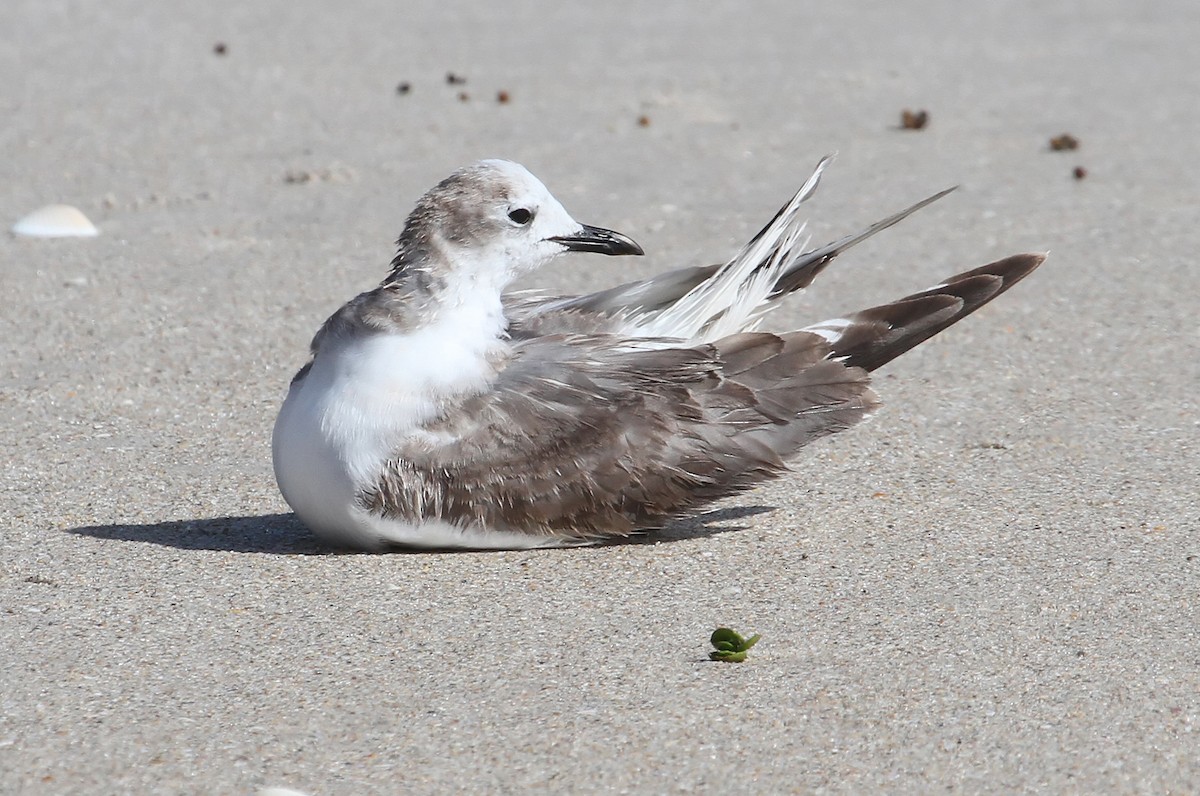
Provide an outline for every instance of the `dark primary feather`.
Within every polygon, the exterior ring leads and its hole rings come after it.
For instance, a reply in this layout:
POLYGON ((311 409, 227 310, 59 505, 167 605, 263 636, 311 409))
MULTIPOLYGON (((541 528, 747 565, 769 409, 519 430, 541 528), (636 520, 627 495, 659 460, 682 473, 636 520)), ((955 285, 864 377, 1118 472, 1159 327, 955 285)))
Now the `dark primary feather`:
POLYGON ((860 232, 845 236, 837 241, 807 252, 791 267, 784 273, 776 283, 771 297, 777 297, 798 290, 806 288, 825 267, 836 257, 850 248, 880 232, 893 226, 917 211, 942 198, 958 188, 952 186, 918 202, 905 209, 869 226, 860 232))
POLYGON ((1046 257, 1040 254, 1019 254, 948 278, 941 284, 887 304, 860 311, 846 317, 852 323, 833 344, 834 356, 849 364, 871 372, 962 319, 1006 291, 1037 268, 1046 257))

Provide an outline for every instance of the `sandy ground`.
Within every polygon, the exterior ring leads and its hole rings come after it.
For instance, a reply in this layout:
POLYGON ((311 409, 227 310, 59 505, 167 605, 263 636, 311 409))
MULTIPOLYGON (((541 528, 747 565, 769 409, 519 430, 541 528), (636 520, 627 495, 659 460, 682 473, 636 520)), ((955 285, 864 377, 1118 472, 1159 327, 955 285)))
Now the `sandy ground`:
POLYGON ((49 201, 79 205, 103 230, 96 240, 43 241, 0 235, 0 448, 0 791, 7 793, 245 793, 280 784, 315 794, 466 792, 1194 792, 1200 788, 1200 446, 1197 219, 1200 208, 1200 17, 1193 2, 993 3, 966 18, 959 2, 646 4, 563 9, 558 4, 350 3, 92 3, 9 0, 0 37, 0 218, 5 226, 49 201), (345 555, 319 547, 287 512, 270 474, 269 435, 275 412, 316 326, 341 302, 382 277, 402 220, 419 194, 457 166, 486 155, 518 159, 540 176, 579 219, 632 234, 650 253, 640 260, 569 257, 537 277, 541 286, 580 291, 728 255, 787 198, 823 153, 840 152, 811 207, 813 236, 831 240, 952 183, 961 190, 847 256, 774 319, 781 329, 889 299, 1005 254, 1050 249, 1051 260, 1010 295, 880 372, 885 407, 871 423, 813 447, 792 476, 671 529, 656 543, 543 553, 345 555), (708 663, 707 634, 721 624, 764 636, 745 665, 708 663), (929 110, 926 130, 897 130, 902 108, 929 110), (1049 152, 1048 139, 1068 131, 1082 142, 1075 152, 1049 152))

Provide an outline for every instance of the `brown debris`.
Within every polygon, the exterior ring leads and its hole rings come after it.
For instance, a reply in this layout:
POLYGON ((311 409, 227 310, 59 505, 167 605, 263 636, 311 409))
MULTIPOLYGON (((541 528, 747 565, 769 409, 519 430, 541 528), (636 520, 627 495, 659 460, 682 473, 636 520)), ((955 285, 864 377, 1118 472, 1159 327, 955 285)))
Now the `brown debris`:
POLYGON ((300 170, 286 172, 283 179, 286 184, 304 184, 313 181, 319 177, 313 172, 300 170))
POLYGON ((498 103, 503 104, 507 104, 511 99, 508 91, 504 90, 499 90, 496 98, 498 103))
POLYGON ((356 176, 353 170, 340 164, 325 168, 307 169, 293 169, 286 172, 283 177, 284 183, 294 185, 322 182, 334 183, 351 182, 355 180, 356 176))
POLYGON ((218 42, 213 45, 213 53, 219 56, 227 55, 227 45, 223 42, 218 42))
POLYGON ((901 129, 912 130, 919 130, 924 128, 927 124, 929 120, 929 113, 923 109, 914 112, 908 109, 904 109, 901 114, 901 129))
POLYGON ((648 127, 650 124, 650 118, 646 115, 642 115, 638 117, 637 122, 638 126, 643 127, 648 127))
POLYGON ((1050 139, 1049 143, 1051 151, 1066 151, 1078 149, 1079 144, 1079 140, 1069 133, 1064 133, 1050 139))
POLYGON ((1076 166, 1073 171, 1073 175, 1076 180, 1081 180, 1086 178, 1088 173, 1085 167, 1081 166, 1076 166))

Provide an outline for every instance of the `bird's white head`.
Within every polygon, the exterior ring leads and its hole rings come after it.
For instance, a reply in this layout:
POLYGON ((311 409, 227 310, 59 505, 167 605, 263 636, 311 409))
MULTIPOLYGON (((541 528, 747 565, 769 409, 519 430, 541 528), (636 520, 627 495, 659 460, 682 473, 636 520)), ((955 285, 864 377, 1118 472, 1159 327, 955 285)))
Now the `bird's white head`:
POLYGON ((424 195, 414 209, 398 242, 400 251, 393 266, 400 268, 421 261, 436 263, 446 277, 494 282, 499 288, 566 251, 586 251, 614 255, 644 253, 636 243, 621 233, 577 223, 542 183, 520 164, 502 160, 484 160, 455 172, 424 195))

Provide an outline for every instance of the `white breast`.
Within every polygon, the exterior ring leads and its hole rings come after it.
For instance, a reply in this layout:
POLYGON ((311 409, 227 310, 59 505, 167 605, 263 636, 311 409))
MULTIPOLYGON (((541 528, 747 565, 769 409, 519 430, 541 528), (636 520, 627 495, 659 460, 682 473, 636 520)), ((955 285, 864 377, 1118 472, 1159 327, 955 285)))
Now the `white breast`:
POLYGON ((354 502, 360 490, 376 481, 390 453, 410 435, 422 433, 419 426, 435 417, 445 398, 485 390, 492 373, 487 356, 504 343, 498 338, 498 322, 465 325, 450 320, 408 334, 380 333, 347 336, 321 348, 307 376, 292 386, 277 419, 273 436, 273 460, 277 482, 286 501, 312 531, 333 542, 363 548, 380 546, 378 518, 369 518, 354 502))

